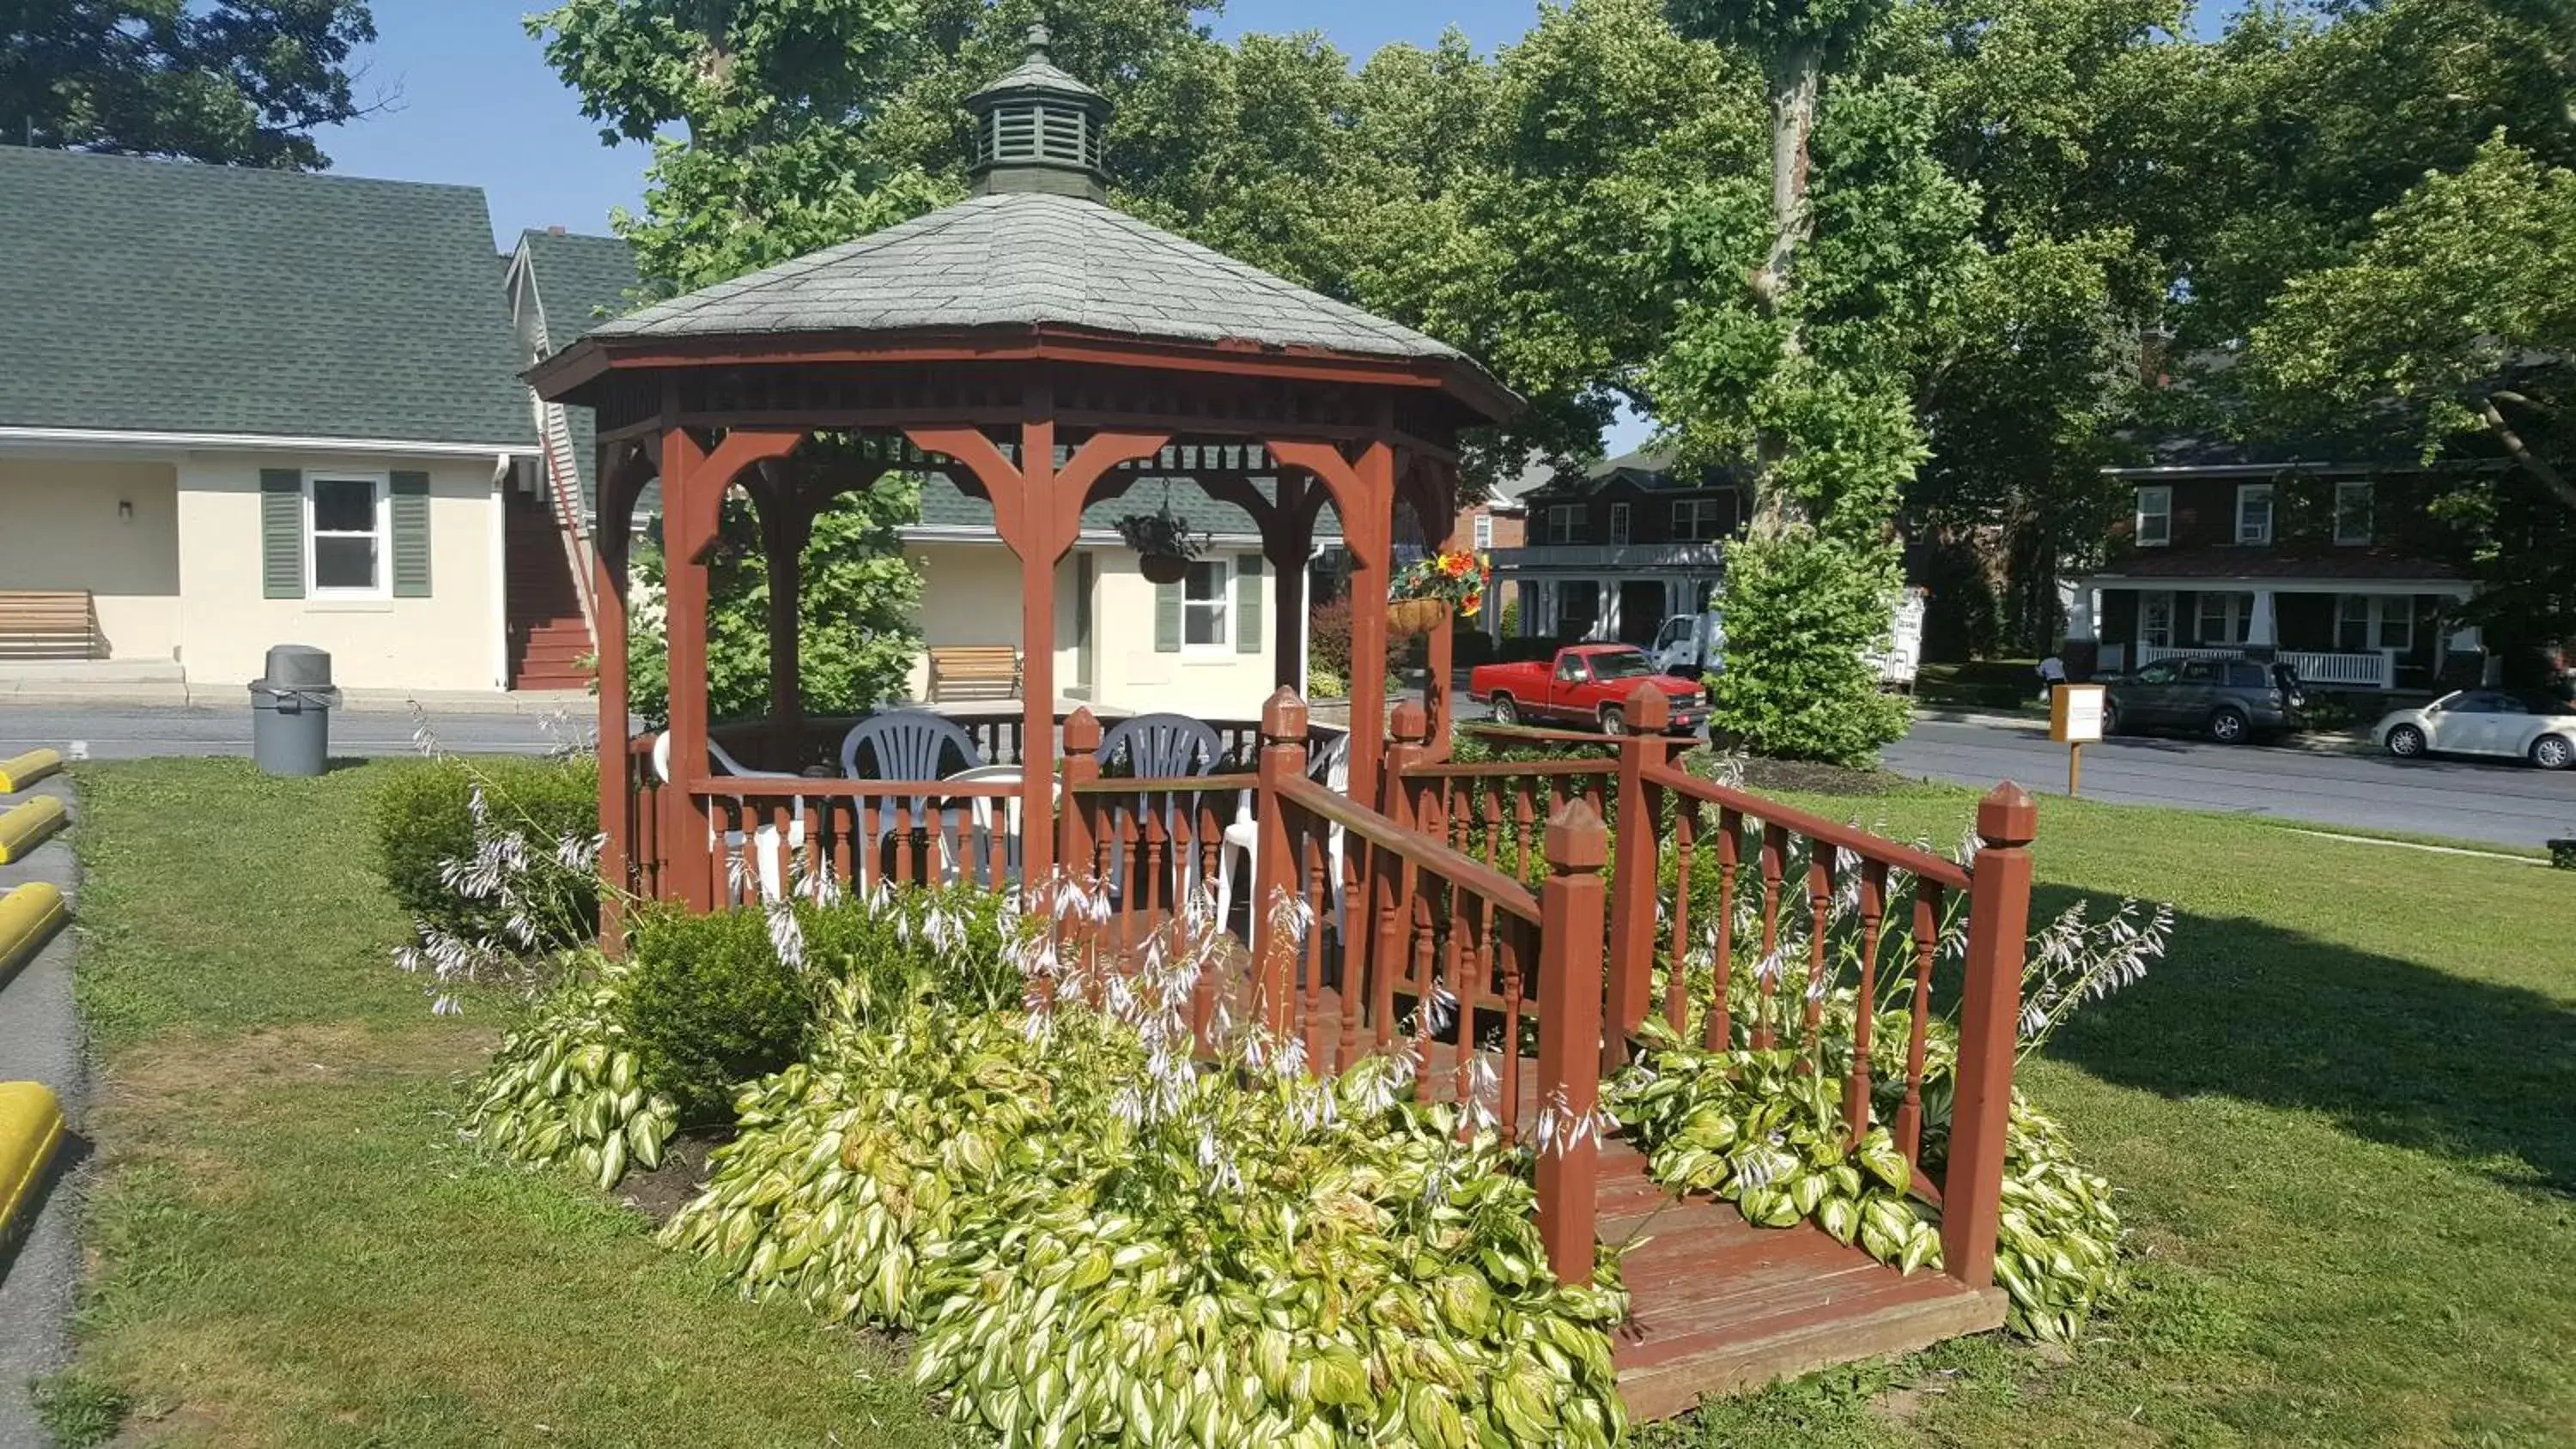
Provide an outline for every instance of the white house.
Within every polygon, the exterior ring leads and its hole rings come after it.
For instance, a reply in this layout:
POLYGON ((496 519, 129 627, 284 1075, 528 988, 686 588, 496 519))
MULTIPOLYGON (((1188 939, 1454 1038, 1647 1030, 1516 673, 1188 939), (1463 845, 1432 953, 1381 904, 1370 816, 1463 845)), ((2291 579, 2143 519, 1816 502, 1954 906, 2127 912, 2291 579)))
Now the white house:
POLYGON ((105 667, 201 685, 243 684, 259 674, 267 647, 293 641, 331 650, 339 683, 370 689, 495 690, 505 683, 503 495, 536 458, 534 430, 513 366, 484 201, 477 190, 0 147, 0 606, 66 600, 79 623, 0 631, 0 661, 36 655, 69 678, 105 667))

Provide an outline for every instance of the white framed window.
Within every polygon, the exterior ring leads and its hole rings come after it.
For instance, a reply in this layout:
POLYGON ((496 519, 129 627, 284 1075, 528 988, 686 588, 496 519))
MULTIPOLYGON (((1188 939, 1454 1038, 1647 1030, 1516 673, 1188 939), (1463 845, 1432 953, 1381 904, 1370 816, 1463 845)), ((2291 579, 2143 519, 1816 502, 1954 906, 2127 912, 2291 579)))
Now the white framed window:
POLYGON ((2236 528, 2236 542, 2240 545, 2268 545, 2273 539, 2273 484, 2244 484, 2237 489, 2236 528))
POLYGON ((2367 545, 2373 541, 2374 508, 2373 485, 2370 480, 2344 480, 2336 483, 2334 498, 2334 543, 2346 546, 2367 545))
POLYGON ((2172 489, 2162 485, 2137 488, 2135 511, 2135 539, 2138 545, 2145 547, 2161 547, 2170 544, 2172 535, 2172 489))
POLYGON ((2197 639, 2203 643, 2242 643, 2247 639, 2251 612, 2251 596, 2242 593, 2204 591, 2197 595, 2197 639))
POLYGON ((1584 542, 1584 508, 1580 505, 1557 505, 1549 508, 1547 514, 1547 540, 1552 546, 1584 542))
POLYGON ((1624 502, 1614 502, 1609 508, 1609 543, 1622 546, 1630 541, 1632 512, 1631 505, 1624 502))
POLYGON ((1493 547, 1494 523, 1491 514, 1479 512, 1473 519, 1472 528, 1473 547, 1480 552, 1488 551, 1493 547))
POLYGON ((2153 591, 2140 594, 2139 641, 2142 646, 2170 647, 2174 644, 2175 595, 2170 591, 2153 591))
POLYGON ((1671 537, 1678 542, 1706 542, 1719 538, 1723 526, 1720 499, 1685 499, 1675 501, 1671 508, 1671 537))
POLYGON ((2338 597, 2336 636, 2338 649, 2347 652, 2366 652, 2382 649, 2410 652, 2414 643, 2414 613, 2412 597, 2347 594, 2338 597))
POLYGON ((1228 560, 1219 558, 1191 560, 1184 583, 1183 606, 1183 645, 1185 650, 1227 651, 1232 649, 1231 614, 1232 566, 1228 560))
POLYGON ((305 475, 308 593, 313 597, 380 598, 390 597, 389 474, 333 471, 305 475))

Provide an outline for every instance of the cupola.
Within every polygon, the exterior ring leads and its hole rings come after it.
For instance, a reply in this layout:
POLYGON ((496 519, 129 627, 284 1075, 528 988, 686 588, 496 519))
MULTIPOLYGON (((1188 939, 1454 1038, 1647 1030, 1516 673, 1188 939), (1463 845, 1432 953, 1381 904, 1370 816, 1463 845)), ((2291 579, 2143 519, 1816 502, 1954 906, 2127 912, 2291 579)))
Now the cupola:
POLYGON ((1043 24, 1029 28, 1027 57, 1015 68, 970 95, 965 103, 976 125, 975 159, 971 171, 973 194, 1032 192, 1106 200, 1106 175, 1102 163, 1103 134, 1112 108, 1104 95, 1053 64, 1046 51, 1050 36, 1043 24))

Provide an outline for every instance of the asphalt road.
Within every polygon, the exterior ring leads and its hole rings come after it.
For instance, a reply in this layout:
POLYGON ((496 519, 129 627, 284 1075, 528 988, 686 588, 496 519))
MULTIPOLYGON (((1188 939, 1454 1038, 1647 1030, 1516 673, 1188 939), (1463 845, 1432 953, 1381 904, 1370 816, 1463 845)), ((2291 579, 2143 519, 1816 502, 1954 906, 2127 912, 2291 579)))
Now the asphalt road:
MULTIPOLYGON (((76 1017, 71 979, 74 931, 66 927, 14 975, 0 982, 0 1081, 39 1081, 54 1089, 70 1128, 43 1194, 22 1207, 24 1232, 14 1249, 0 1249, 0 1449, 43 1449, 52 1442, 35 1418, 26 1381, 60 1369, 70 1356, 69 1324, 81 1267, 75 1231, 86 1175, 78 1167, 86 1155, 87 1062, 76 1017)), ((0 892, 37 880, 58 885, 77 911, 78 888, 69 830, 37 846, 22 859, 0 867, 0 892)), ((40 794, 60 798, 76 816, 78 806, 68 780, 58 775, 32 786, 25 796, 1 797, 8 805, 40 794)))
MULTIPOLYGON (((89 758, 104 760, 165 756, 250 755, 251 721, 247 705, 225 708, 167 705, 129 706, 0 705, 0 759, 34 747, 62 748, 75 741, 84 742, 89 758)), ((596 715, 586 715, 558 724, 543 716, 431 711, 430 724, 444 748, 457 753, 540 753, 555 745, 567 732, 585 740, 596 715)), ((413 754, 415 719, 407 712, 363 712, 335 711, 329 719, 330 753, 340 757, 413 754)))
MULTIPOLYGON (((2283 747, 2229 746, 2182 738, 2122 737, 2084 746, 2081 793, 2088 799, 2246 813, 2323 825, 2438 835, 2476 842, 2535 848, 2552 836, 2576 835, 2576 771, 2543 772, 2515 762, 2456 759, 2400 761, 2386 755, 2337 753, 2283 747)), ((2034 792, 2064 793, 2067 773, 2066 747, 2049 741, 2044 727, 1918 719, 1908 737, 1884 751, 1885 766, 1902 774, 1981 786, 2009 777, 2034 792)))

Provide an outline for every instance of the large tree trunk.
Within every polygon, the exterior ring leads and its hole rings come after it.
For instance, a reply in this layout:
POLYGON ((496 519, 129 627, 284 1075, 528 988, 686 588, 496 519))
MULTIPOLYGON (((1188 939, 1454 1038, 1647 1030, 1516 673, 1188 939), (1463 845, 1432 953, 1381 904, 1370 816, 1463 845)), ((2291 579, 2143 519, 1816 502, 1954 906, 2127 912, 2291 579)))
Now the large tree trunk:
MULTIPOLYGON (((1795 288, 1795 255, 1812 230, 1808 200, 1811 139, 1815 122, 1820 76, 1820 55, 1810 48, 1786 54, 1771 82, 1773 235, 1764 263, 1749 281, 1758 303, 1769 316, 1778 317, 1786 310, 1795 288)), ((1774 539, 1805 519, 1805 508, 1776 483, 1775 474, 1786 452, 1786 440, 1767 431, 1759 440, 1752 535, 1774 539)), ((1792 359, 1803 353, 1803 338, 1794 323, 1783 338, 1783 354, 1792 359)))

